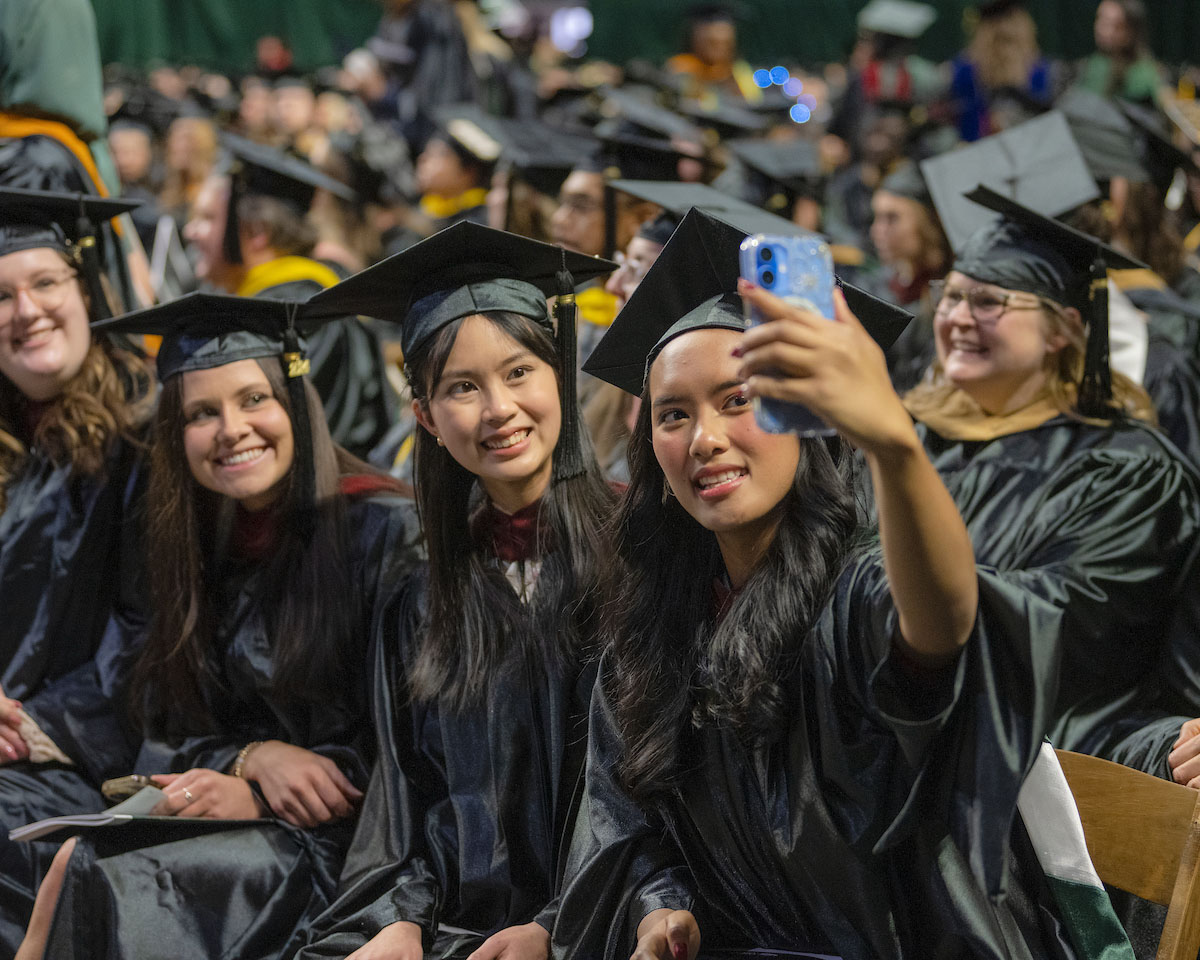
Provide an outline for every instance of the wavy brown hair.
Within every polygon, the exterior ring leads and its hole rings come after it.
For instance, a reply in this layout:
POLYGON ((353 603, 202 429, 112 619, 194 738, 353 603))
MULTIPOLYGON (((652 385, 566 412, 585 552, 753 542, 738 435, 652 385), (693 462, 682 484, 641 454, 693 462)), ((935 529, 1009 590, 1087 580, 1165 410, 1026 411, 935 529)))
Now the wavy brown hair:
MULTIPOLYGON (((1106 424, 1120 417, 1128 417, 1156 425, 1157 417, 1151 398, 1141 386, 1117 371, 1112 371, 1113 417, 1106 419, 1084 417, 1077 410, 1078 386, 1082 381, 1085 362, 1085 337, 1080 325, 1068 321, 1066 315, 1043 302, 1041 309, 1044 322, 1043 331, 1047 337, 1062 335, 1067 341, 1066 346, 1046 359, 1048 399, 1061 413, 1074 419, 1096 424, 1106 424)), ((946 379, 940 360, 935 360, 931 367, 930 378, 905 394, 904 403, 910 414, 919 421, 944 407, 948 399, 960 389, 946 379)))
MULTIPOLYGON (((236 502, 200 487, 191 473, 185 451, 182 377, 172 377, 164 383, 156 420, 147 503, 147 561, 153 614, 147 639, 133 672, 130 707, 149 732, 171 739, 213 731, 216 721, 203 692, 221 688, 213 657, 221 587, 228 574, 228 539, 235 516, 236 502)), ((315 469, 316 508, 311 538, 306 538, 293 518, 313 505, 300 503, 289 470, 275 508, 280 512, 279 535, 268 557, 257 598, 273 643, 274 688, 282 701, 311 702, 334 695, 344 684, 356 657, 362 655, 363 638, 356 635, 359 614, 348 571, 348 537, 338 479, 341 475, 377 472, 333 444, 316 390, 305 381, 315 469)), ((294 421, 281 363, 276 357, 258 360, 277 401, 294 421)))
POLYGON ((0 514, 5 510, 7 486, 22 469, 32 447, 42 452, 58 465, 71 464, 73 476, 102 477, 108 456, 119 437, 132 440, 138 429, 148 421, 154 398, 153 379, 140 358, 105 341, 92 343, 78 372, 65 386, 40 417, 32 436, 24 436, 30 402, 10 380, 0 376, 0 514))

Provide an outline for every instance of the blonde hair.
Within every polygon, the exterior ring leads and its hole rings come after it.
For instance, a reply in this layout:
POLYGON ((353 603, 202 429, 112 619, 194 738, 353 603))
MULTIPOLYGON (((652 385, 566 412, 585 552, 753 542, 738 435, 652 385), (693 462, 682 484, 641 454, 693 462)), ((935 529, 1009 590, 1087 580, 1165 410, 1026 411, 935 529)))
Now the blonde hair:
MULTIPOLYGON (((153 406, 154 390, 152 377, 140 358, 105 344, 93 343, 86 354, 81 369, 66 385, 39 420, 32 437, 32 445, 43 452, 57 465, 71 464, 73 476, 97 477, 103 473, 106 459, 118 436, 128 436, 147 421, 153 406)), ((18 436, 18 426, 28 410, 28 401, 12 383, 0 376, 0 515, 5 510, 7 486, 21 470, 30 452, 18 436)))
MULTIPOLYGON (((1082 381, 1085 363, 1085 337, 1080 325, 1069 321, 1067 315, 1043 302, 1041 310, 1044 321, 1044 332, 1048 337, 1061 336, 1067 341, 1061 350, 1047 356, 1045 363, 1047 398, 1054 407, 1067 417, 1097 425, 1108 425, 1121 414, 1157 426, 1157 417, 1151 398, 1140 385, 1117 371, 1112 371, 1112 407, 1115 417, 1103 419, 1084 417, 1077 410, 1078 384, 1082 381)), ((910 414, 919 421, 943 409, 949 400, 960 388, 947 380, 939 359, 935 360, 925 381, 906 393, 903 400, 910 414)))

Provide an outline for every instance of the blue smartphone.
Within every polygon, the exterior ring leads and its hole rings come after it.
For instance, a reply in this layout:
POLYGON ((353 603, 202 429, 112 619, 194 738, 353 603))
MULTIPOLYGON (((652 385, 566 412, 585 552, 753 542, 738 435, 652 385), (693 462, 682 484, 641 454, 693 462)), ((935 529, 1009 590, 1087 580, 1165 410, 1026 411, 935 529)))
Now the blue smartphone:
MULTIPOLYGON (((740 270, 743 278, 795 305, 832 319, 834 315, 833 292, 835 284, 831 253, 828 243, 819 236, 791 236, 759 234, 745 238, 740 246, 740 270)), ((813 413, 801 405, 765 398, 755 398, 755 414, 759 426, 771 433, 795 433, 801 436, 829 436, 835 433, 813 413)), ((750 325, 761 323, 763 319, 747 304, 747 320, 750 325)))

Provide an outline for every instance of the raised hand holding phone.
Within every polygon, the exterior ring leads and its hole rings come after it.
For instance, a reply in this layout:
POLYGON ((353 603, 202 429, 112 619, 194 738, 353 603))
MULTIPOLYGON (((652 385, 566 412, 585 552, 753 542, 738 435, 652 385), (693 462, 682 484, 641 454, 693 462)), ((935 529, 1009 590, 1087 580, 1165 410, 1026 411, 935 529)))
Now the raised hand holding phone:
MULTIPOLYGON (((740 245, 740 272, 744 279, 793 305, 810 311, 831 320, 834 316, 833 292, 835 284, 831 254, 827 241, 816 235, 798 237, 768 234, 757 234, 746 238, 740 245)), ((829 436, 834 432, 814 413, 800 405, 765 397, 758 397, 754 400, 756 420, 762 429, 774 433, 792 432, 802 436, 829 436)), ((746 311, 748 323, 753 326, 765 320, 747 300, 746 311)))

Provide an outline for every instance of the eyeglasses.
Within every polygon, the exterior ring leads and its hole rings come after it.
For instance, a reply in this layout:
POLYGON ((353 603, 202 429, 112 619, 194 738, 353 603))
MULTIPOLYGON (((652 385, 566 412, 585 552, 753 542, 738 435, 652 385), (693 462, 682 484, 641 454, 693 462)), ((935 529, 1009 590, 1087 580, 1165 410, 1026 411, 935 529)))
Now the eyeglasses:
POLYGON ((53 312, 62 307, 66 300, 71 284, 77 277, 77 273, 72 271, 59 275, 42 275, 27 283, 18 284, 10 288, 0 287, 0 324, 10 323, 15 313, 19 290, 24 289, 32 300, 44 311, 53 312))
POLYGON ((944 315, 950 313, 965 299, 970 313, 976 321, 983 323, 996 322, 1008 309, 1033 309, 1046 305, 1058 312, 1060 308, 1033 294, 1021 293, 998 293, 982 287, 974 287, 965 291, 959 287, 947 286, 944 279, 930 282, 930 290, 936 304, 935 313, 944 315))
POLYGON ((571 193, 561 196, 559 200, 560 206, 565 207, 575 214, 582 216, 593 214, 600 212, 603 206, 601 202, 591 197, 584 195, 571 193))
POLYGON ((630 282, 640 282, 648 271, 650 264, 643 259, 629 260, 623 252, 617 251, 612 258, 618 265, 618 269, 614 273, 628 274, 630 282))

